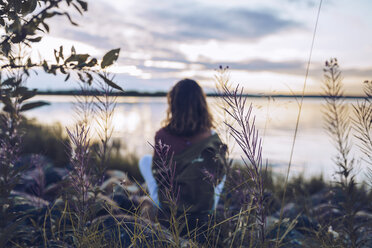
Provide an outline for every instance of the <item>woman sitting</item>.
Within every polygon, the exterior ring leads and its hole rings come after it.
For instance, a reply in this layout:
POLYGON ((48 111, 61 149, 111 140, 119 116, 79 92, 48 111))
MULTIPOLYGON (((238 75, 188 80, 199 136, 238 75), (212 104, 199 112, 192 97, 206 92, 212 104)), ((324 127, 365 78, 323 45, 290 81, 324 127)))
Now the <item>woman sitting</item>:
POLYGON ((154 157, 147 155, 140 160, 140 169, 147 184, 151 198, 161 211, 159 216, 164 217, 163 220, 169 220, 172 215, 187 218, 189 228, 200 226, 218 203, 219 195, 222 190, 226 165, 226 146, 221 141, 218 135, 212 130, 213 124, 213 118, 209 111, 205 95, 202 89, 194 80, 185 79, 178 82, 167 95, 168 103, 167 117, 162 128, 155 134, 154 157))

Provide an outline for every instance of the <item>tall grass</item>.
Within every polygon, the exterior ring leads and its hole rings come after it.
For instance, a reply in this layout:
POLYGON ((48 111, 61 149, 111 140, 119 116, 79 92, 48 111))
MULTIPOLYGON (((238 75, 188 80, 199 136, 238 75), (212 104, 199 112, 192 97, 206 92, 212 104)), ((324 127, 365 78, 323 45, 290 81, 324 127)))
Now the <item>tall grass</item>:
POLYGON ((262 141, 256 128, 255 123, 255 117, 252 117, 252 103, 246 111, 246 98, 242 97, 243 88, 237 87, 234 91, 230 91, 227 87, 224 87, 224 99, 230 108, 225 110, 234 120, 238 127, 238 128, 227 123, 228 127, 229 127, 231 136, 233 137, 244 153, 243 162, 247 169, 249 178, 246 179, 252 181, 252 186, 247 182, 246 186, 249 191, 250 203, 254 209, 256 223, 258 232, 256 237, 259 241, 259 245, 262 247, 266 246, 266 241, 265 237, 266 233, 266 209, 264 195, 265 187, 263 182, 264 178, 263 174, 267 171, 266 170, 262 163, 262 141))
MULTIPOLYGON (((334 161, 337 167, 336 173, 339 177, 336 183, 335 191, 341 190, 343 198, 339 204, 329 207, 338 209, 342 212, 341 224, 337 224, 336 221, 329 223, 328 229, 334 230, 339 235, 337 240, 331 239, 331 244, 344 245, 350 247, 362 247, 366 241, 366 238, 362 231, 365 227, 356 222, 356 215, 360 208, 357 202, 358 198, 357 187, 354 170, 354 158, 351 154, 352 141, 350 134, 352 126, 351 125, 350 112, 348 106, 343 97, 344 97, 342 78, 337 59, 332 59, 326 61, 324 69, 324 82, 323 87, 325 103, 323 113, 324 111, 325 128, 334 144, 337 153, 334 157, 334 161)), ((365 111, 365 105, 361 104, 354 107, 357 117, 354 121, 354 125, 357 131, 356 137, 362 141, 362 147, 366 153, 368 138, 365 133, 370 131, 366 125, 365 119, 368 118, 368 112, 365 111)))
POLYGON ((372 95, 372 81, 365 81, 363 84, 363 89, 365 94, 365 98, 360 102, 358 101, 353 107, 354 112, 353 127, 356 132, 355 136, 359 142, 358 145, 361 151, 365 156, 363 160, 367 165, 367 176, 369 180, 369 184, 372 188, 372 99, 371 101, 372 95))

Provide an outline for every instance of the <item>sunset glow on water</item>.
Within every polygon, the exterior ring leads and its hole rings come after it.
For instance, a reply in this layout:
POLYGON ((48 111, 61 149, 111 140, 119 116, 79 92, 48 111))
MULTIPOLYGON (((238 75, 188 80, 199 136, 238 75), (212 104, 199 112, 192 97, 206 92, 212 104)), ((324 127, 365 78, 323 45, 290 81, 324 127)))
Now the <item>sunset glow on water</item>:
MULTIPOLYGON (((276 172, 284 172, 288 165, 298 110, 298 100, 292 99, 248 98, 247 104, 253 103, 253 113, 256 117, 256 124, 263 142, 263 157, 276 172)), ((141 156, 148 153, 152 153, 152 149, 148 142, 153 143, 154 134, 161 126, 161 122, 165 118, 167 105, 165 97, 119 97, 112 123, 114 129, 113 138, 118 139, 125 145, 125 149, 141 156)), ((321 110, 323 103, 322 99, 305 99, 300 122, 298 135, 296 140, 291 171, 292 174, 304 173, 306 176, 323 174, 327 177, 332 177, 335 168, 331 158, 335 152, 334 147, 323 128, 323 116, 321 110)), ((51 105, 37 109, 28 112, 26 116, 30 118, 36 118, 38 122, 49 125, 59 122, 62 126, 69 127, 73 126, 76 120, 73 109, 74 96, 37 96, 38 100, 50 101, 51 105)), ((208 97, 208 102, 217 124, 216 128, 222 139, 226 140, 226 127, 223 123, 225 118, 221 114, 221 99, 208 97)), ((228 142, 232 157, 239 160, 242 154, 241 150, 230 137, 228 142)), ((97 125, 92 121, 91 130, 97 129, 97 125)))

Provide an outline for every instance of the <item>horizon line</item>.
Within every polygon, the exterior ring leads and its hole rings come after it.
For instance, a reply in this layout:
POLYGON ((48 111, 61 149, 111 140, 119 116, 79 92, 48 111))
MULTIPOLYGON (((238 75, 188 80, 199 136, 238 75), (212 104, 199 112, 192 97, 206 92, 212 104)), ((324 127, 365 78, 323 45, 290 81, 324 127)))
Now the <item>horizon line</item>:
MULTIPOLYGON (((329 96, 320 94, 308 94, 304 95, 296 94, 252 94, 246 93, 241 95, 244 97, 253 98, 302 98, 300 97, 309 98, 328 98, 333 96, 329 96)), ((37 91, 35 95, 47 95, 72 96, 77 95, 75 96, 94 95, 102 95, 104 92, 93 91, 69 90, 61 90, 57 91, 37 91)), ((113 92, 108 95, 114 96, 127 97, 165 97, 168 93, 164 91, 150 92, 144 92, 132 90, 131 91, 117 92, 113 92)), ((345 95, 340 98, 353 99, 360 99, 367 98, 366 96, 358 95, 345 95)), ((213 93, 207 93, 206 96, 209 97, 223 97, 223 94, 213 93)))

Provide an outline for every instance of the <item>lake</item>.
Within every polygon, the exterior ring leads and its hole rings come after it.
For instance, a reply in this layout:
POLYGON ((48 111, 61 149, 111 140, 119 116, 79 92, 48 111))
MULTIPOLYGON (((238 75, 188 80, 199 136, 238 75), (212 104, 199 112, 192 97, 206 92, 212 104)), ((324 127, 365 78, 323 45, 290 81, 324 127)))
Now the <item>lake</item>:
MULTIPOLYGON (((286 172, 289 160, 299 106, 297 99, 287 98, 250 98, 246 101, 253 104, 253 113, 256 117, 256 124, 263 143, 263 158, 272 167, 274 172, 281 173, 286 172)), ((322 174, 328 179, 334 177, 335 166, 331 158, 336 154, 334 146, 323 128, 322 104, 323 100, 319 98, 305 98, 302 111, 292 162, 291 175, 302 173, 307 177, 322 174)), ((165 97, 119 97, 113 119, 113 138, 120 139, 125 146, 127 151, 135 153, 139 156, 153 152, 149 144, 154 142, 153 138, 155 133, 161 126, 161 121, 165 118, 167 106, 165 97)), ((76 116, 73 110, 73 104, 76 99, 72 96, 37 96, 35 100, 44 100, 50 102, 50 105, 29 111, 25 115, 30 118, 36 118, 38 122, 47 125, 52 125, 57 122, 67 127, 72 127, 76 121, 76 116)), ((217 124, 219 124, 216 128, 219 132, 222 139, 227 141, 229 147, 233 158, 240 159, 242 153, 240 149, 226 132, 226 127, 223 123, 225 118, 221 112, 222 98, 208 97, 208 102, 217 124)), ((356 158, 361 157, 356 146, 352 151, 356 158)), ((361 164, 359 170, 363 171, 363 165, 358 159, 356 164, 361 164)), ((92 130, 96 129, 98 125, 92 124, 92 130)), ((352 103, 357 100, 347 100, 352 103)))

